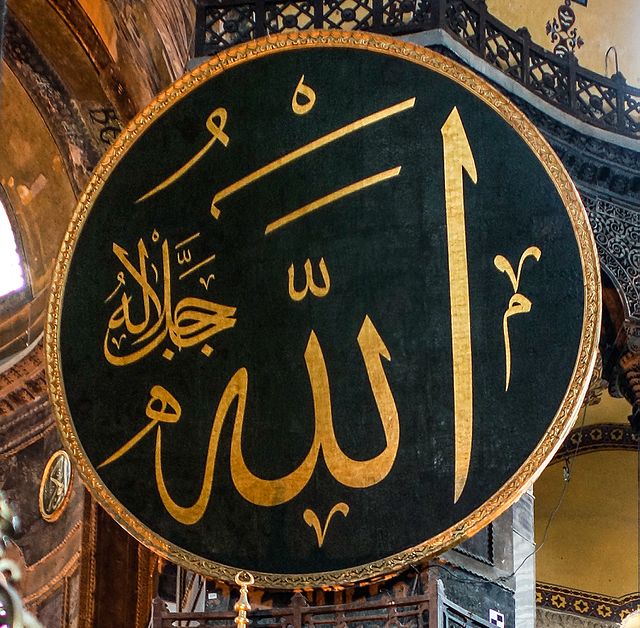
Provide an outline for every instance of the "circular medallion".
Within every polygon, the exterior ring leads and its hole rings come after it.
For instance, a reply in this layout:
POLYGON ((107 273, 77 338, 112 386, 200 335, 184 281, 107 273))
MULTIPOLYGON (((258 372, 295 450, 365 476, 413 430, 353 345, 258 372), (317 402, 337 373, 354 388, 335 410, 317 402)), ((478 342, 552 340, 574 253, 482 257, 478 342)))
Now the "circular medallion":
POLYGON ((72 477, 72 470, 70 458, 66 451, 58 449, 49 459, 44 469, 39 490, 39 510, 43 519, 50 522, 57 520, 61 515, 68 502, 72 477))
POLYGON ((587 217, 567 173, 540 134, 506 98, 471 72, 429 50, 397 40, 361 33, 315 31, 263 39, 230 49, 176 82, 129 125, 98 166, 76 211, 57 264, 49 312, 47 346, 49 382, 62 436, 86 484, 106 509, 139 540, 170 559, 208 575, 231 580, 240 569, 252 572, 258 586, 289 587, 347 584, 397 570, 442 551, 488 524, 529 486, 567 434, 586 392, 598 342, 600 302, 598 261, 587 217))

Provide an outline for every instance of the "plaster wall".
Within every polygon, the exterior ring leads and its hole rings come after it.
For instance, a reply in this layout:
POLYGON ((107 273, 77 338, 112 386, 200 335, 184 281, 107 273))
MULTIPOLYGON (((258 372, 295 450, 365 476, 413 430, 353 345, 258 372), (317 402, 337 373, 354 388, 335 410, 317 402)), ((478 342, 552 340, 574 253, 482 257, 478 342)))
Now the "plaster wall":
MULTIPOLYGON (((635 0, 619 0, 614 3, 609 0, 588 0, 585 6, 574 0, 569 4, 575 15, 575 22, 572 28, 577 28, 577 34, 584 42, 575 52, 581 65, 601 74, 605 74, 605 55, 608 48, 613 45, 618 52, 619 68, 626 78, 629 84, 636 86, 640 85, 640 41, 637 36, 640 25, 640 4, 635 0)), ((524 0, 486 0, 489 12, 515 30, 524 26, 528 28, 534 42, 552 51, 554 44, 547 33, 547 23, 557 17, 558 8, 564 4, 561 0, 539 0, 535 3, 524 0)), ((614 72, 613 54, 610 53, 607 74, 614 72)))
POLYGON ((639 554, 637 533, 638 511, 638 454, 633 451, 594 451, 578 456, 571 461, 570 481, 566 483, 563 478, 563 465, 560 461, 550 465, 535 484, 536 503, 535 514, 535 539, 540 548, 536 556, 538 582, 556 584, 573 589, 613 597, 621 597, 637 591, 638 559, 639 554))

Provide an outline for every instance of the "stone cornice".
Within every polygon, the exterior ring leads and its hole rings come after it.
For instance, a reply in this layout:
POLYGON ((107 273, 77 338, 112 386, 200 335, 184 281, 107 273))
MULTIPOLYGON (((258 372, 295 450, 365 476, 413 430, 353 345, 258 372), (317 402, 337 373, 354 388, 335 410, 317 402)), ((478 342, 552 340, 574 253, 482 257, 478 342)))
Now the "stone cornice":
POLYGON ((538 582, 536 586, 536 603, 538 607, 555 611, 554 615, 558 619, 565 615, 564 623, 550 624, 552 623, 541 624, 548 626, 601 626, 601 623, 587 623, 596 620, 600 622, 621 622, 624 617, 640 606, 640 594, 636 592, 620 597, 610 597, 546 583, 538 582), (582 621, 576 624, 577 615, 582 621), (570 622, 573 616, 574 623, 570 622))
POLYGON ((36 441, 54 426, 44 371, 44 356, 42 343, 38 343, 30 353, 10 368, 0 373, 0 459, 15 455, 19 451, 36 441))
POLYGON ((640 441, 640 436, 634 434, 630 425, 619 423, 599 423, 577 428, 571 431, 567 438, 552 460, 551 464, 563 461, 568 457, 602 451, 630 451, 636 454, 640 441))

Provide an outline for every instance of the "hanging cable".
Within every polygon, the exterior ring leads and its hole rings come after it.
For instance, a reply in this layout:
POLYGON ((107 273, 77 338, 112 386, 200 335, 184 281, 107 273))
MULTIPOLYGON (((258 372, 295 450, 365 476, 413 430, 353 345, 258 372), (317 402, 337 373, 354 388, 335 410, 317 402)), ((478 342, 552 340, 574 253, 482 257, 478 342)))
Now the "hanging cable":
POLYGON ((619 72, 618 57, 617 49, 613 46, 610 46, 605 54, 605 76, 608 76, 608 57, 610 52, 613 51, 614 55, 615 68, 615 72, 616 76, 619 72))
MULTIPOLYGON (((481 583, 501 585, 515 576, 526 563, 532 557, 544 546, 550 526, 562 504, 571 478, 571 469, 574 461, 578 454, 582 441, 582 434, 586 417, 587 405, 584 405, 580 425, 577 432, 578 436, 575 448, 566 456, 563 467, 563 486, 557 502, 549 516, 545 525, 542 540, 533 551, 528 554, 512 572, 494 579, 485 578, 471 574, 470 577, 461 578, 454 572, 443 565, 429 565, 428 569, 436 568, 441 569, 449 574, 454 581, 461 583, 479 584, 481 583)), ((639 523, 639 539, 640 537, 640 521, 639 523)), ((640 499, 640 486, 639 488, 639 501, 640 499)), ((640 475, 640 464, 639 466, 639 477, 640 475)), ((639 518, 640 516, 640 505, 639 507, 639 518)), ((639 575, 640 573, 640 562, 639 564, 639 575)))

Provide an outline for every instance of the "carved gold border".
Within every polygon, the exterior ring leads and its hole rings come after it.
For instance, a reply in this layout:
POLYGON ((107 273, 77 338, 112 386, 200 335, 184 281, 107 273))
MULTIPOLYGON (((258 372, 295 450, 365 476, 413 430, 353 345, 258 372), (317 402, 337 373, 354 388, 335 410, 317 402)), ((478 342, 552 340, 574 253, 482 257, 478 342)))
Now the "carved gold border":
POLYGON ((43 519, 50 523, 59 519, 68 504, 72 492, 73 472, 73 467, 67 451, 60 449, 52 454, 46 464, 42 474, 38 496, 38 505, 40 514, 43 519), (66 458, 69 464, 69 481, 67 485, 65 495, 57 508, 51 513, 46 513, 43 502, 44 498, 45 485, 49 477, 50 472, 57 459, 62 457, 66 458))
POLYGON ((601 308, 600 273, 595 244, 586 213, 574 185, 560 161, 541 134, 509 100, 486 82, 464 67, 426 48, 396 39, 362 32, 316 30, 271 36, 234 47, 214 57, 177 81, 134 118, 101 160, 80 200, 66 234, 55 268, 47 321, 46 358, 49 386, 62 440, 90 491, 115 520, 137 539, 155 552, 183 566, 208 576, 233 581, 238 569, 205 559, 176 546, 152 532, 118 502, 103 482, 88 459, 76 434, 66 401, 60 365, 59 338, 60 313, 67 273, 77 240, 95 199, 113 169, 129 148, 157 117, 203 82, 231 68, 259 57, 299 48, 326 47, 355 48, 388 55, 410 61, 450 78, 483 101, 502 117, 525 141, 541 162, 552 180, 568 212, 579 248, 584 277, 584 311, 582 337, 571 381, 549 429, 520 469, 486 502, 460 522, 425 542, 378 561, 342 570, 301 574, 253 573, 257 586, 270 588, 333 587, 372 579, 387 573, 395 572, 440 553, 475 533, 508 508, 534 481, 568 434, 586 395, 597 352, 601 308))

